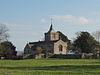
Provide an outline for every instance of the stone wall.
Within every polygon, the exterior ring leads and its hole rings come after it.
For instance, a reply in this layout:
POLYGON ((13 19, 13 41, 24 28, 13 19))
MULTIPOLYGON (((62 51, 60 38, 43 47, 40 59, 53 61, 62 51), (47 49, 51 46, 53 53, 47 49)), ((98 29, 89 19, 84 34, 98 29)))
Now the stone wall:
POLYGON ((66 54, 68 55, 60 54, 56 54, 51 57, 52 58, 56 58, 63 59, 61 58, 66 59, 81 59, 81 55, 79 54, 66 54))
POLYGON ((54 54, 67 54, 67 43, 62 41, 63 40, 60 40, 55 43, 54 44, 54 54), (59 47, 61 44, 62 46, 62 50, 60 52, 59 47))

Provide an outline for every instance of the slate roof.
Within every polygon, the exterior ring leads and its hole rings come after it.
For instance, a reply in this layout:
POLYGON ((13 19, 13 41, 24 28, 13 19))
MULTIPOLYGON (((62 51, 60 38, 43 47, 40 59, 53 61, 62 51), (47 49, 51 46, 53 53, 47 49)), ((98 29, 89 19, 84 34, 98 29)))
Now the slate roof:
POLYGON ((54 40, 50 41, 43 41, 33 42, 29 42, 29 44, 33 44, 44 43, 54 43, 58 41, 59 40, 54 40))

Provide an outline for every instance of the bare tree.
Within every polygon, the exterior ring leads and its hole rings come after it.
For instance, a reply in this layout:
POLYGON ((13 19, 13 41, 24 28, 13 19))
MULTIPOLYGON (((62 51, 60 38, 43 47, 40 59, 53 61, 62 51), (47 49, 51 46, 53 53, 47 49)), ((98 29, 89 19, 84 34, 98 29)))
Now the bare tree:
POLYGON ((95 39, 99 42, 100 42, 100 30, 93 32, 93 35, 95 39))
POLYGON ((6 26, 5 24, 0 24, 0 42, 1 42, 6 40, 6 42, 9 36, 9 34, 7 33, 9 30, 6 26))

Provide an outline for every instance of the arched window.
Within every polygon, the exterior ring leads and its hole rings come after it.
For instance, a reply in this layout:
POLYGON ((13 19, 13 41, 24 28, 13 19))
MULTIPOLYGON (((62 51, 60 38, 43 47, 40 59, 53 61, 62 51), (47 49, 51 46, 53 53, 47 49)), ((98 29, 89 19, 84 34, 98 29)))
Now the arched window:
POLYGON ((63 46, 61 45, 59 45, 59 51, 63 51, 63 46))
POLYGON ((53 34, 53 38, 56 39, 56 34, 53 34))

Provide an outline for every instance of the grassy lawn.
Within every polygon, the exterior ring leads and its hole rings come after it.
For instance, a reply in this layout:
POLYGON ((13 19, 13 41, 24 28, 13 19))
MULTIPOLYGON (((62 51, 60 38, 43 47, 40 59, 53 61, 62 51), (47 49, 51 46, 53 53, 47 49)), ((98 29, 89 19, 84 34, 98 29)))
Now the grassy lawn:
POLYGON ((31 59, 27 60, 0 60, 0 75, 100 75, 100 60, 90 59, 31 59))

